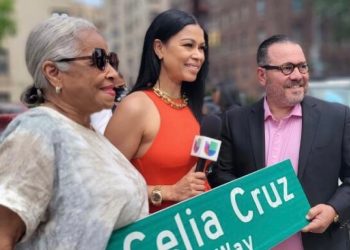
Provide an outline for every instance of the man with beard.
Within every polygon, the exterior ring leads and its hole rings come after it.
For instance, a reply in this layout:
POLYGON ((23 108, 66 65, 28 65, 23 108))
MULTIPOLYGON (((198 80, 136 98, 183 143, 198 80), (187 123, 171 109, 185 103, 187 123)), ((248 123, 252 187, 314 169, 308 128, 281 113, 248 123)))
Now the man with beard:
POLYGON ((257 75, 259 82, 266 90, 266 96, 252 106, 235 108, 225 113, 223 125, 221 150, 218 162, 214 164, 208 178, 213 187, 217 186, 283 160, 290 159, 310 203, 312 207, 306 216, 310 222, 302 231, 294 235, 273 249, 286 250, 315 249, 320 250, 324 249, 341 250, 350 249, 348 232, 345 225, 350 217, 350 119, 349 108, 343 105, 327 102, 305 95, 308 87, 309 69, 301 45, 284 35, 275 35, 262 42, 257 51, 257 75), (338 186, 338 178, 343 182, 338 186))

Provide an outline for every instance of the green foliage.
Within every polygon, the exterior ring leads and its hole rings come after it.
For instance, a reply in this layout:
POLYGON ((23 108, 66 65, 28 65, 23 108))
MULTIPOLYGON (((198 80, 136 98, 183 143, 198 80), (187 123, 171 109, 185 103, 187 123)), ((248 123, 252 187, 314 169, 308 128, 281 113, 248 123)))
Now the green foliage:
POLYGON ((337 41, 346 40, 350 40, 350 0, 315 0, 315 5, 317 13, 320 15, 323 21, 329 23, 334 33, 334 37, 337 41))
POLYGON ((16 29, 15 22, 12 15, 14 6, 14 0, 0 0, 0 44, 4 37, 9 34, 10 35, 15 33, 16 29))

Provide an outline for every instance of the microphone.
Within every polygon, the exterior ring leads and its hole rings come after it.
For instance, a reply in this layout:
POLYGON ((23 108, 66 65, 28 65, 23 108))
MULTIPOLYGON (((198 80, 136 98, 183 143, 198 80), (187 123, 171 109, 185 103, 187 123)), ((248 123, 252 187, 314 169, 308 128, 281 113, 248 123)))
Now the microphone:
POLYGON ((214 115, 208 115, 203 117, 200 130, 200 135, 195 136, 191 152, 191 155, 199 158, 196 167, 195 172, 204 171, 206 160, 216 161, 217 160, 219 152, 221 145, 221 141, 216 139, 220 136, 222 121, 218 116, 214 115))

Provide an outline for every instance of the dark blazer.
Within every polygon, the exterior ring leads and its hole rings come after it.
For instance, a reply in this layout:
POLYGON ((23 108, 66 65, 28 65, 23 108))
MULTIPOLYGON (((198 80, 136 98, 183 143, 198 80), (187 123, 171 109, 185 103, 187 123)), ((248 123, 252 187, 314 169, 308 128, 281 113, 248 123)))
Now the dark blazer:
MULTIPOLYGON (((350 218, 350 109, 344 105, 326 102, 315 98, 306 96, 302 103, 302 132, 299 158, 298 177, 309 201, 312 206, 322 203, 331 204, 340 216, 339 224, 332 224, 323 234, 303 233, 302 238, 305 250, 350 250, 349 236, 346 224, 350 218), (338 178, 342 180, 342 185, 338 186, 338 178)), ((236 107, 226 113, 223 119, 222 144, 218 162, 212 166, 212 171, 208 176, 209 183, 214 187, 243 176, 264 167, 265 162, 264 116, 263 99, 249 107, 236 107)))

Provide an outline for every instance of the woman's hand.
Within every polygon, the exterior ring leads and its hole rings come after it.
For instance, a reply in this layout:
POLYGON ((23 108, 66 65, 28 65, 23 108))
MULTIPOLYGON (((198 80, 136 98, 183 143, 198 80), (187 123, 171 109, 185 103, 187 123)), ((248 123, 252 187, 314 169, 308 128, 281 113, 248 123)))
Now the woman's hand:
POLYGON ((206 175, 202 172, 195 172, 195 166, 191 168, 191 169, 186 175, 175 184, 171 186, 166 186, 165 190, 164 190, 166 194, 164 198, 167 199, 167 195, 169 200, 177 201, 181 201, 186 199, 197 195, 203 193, 206 189, 205 185, 206 179, 206 175))

